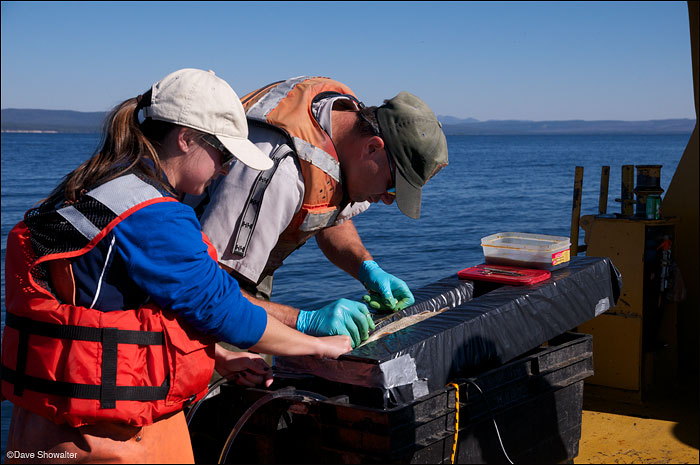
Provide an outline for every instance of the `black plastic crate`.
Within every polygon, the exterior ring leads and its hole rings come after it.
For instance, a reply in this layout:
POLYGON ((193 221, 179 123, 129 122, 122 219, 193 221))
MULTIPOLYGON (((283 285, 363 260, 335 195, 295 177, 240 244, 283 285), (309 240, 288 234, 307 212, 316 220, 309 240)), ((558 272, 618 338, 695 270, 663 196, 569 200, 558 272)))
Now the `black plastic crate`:
MULTIPOLYGON (((592 357, 592 338, 585 335, 567 333, 522 358, 474 377, 457 381, 460 387, 460 401, 457 461, 463 463, 485 463, 507 461, 499 443, 492 417, 496 419, 506 450, 513 461, 546 462, 559 462, 573 459, 578 453, 583 393, 583 379, 593 374, 592 357), (484 392, 483 397, 474 384, 484 392)), ((443 431, 428 430, 419 435, 426 418, 418 415, 414 424, 393 423, 393 429, 385 430, 385 441, 357 442, 357 435, 364 435, 362 421, 349 422, 343 417, 340 423, 348 423, 346 429, 355 429, 359 432, 354 435, 334 437, 335 441, 324 441, 324 461, 350 463, 436 463, 449 462, 454 442, 454 415, 443 415, 435 410, 436 418, 445 426, 443 431), (415 441, 406 446, 405 436, 415 441), (353 447, 359 443, 363 447, 353 447)), ((426 401, 419 399, 412 407, 395 409, 405 414, 416 410, 416 405, 426 401)), ((446 387, 445 392, 453 399, 454 391, 446 387)), ((355 415, 364 413, 367 409, 355 409, 355 415)), ((337 426, 324 424, 322 429, 332 429, 337 426)), ((434 394, 429 400, 437 398, 434 394)))
MULTIPOLYGON (((459 414, 459 429, 456 461, 463 463, 507 462, 492 422, 495 418, 506 450, 514 462, 568 462, 578 454, 584 379, 593 374, 592 357, 592 336, 583 334, 565 333, 546 344, 507 364, 468 378, 458 379, 460 405, 457 413, 454 387, 448 386, 405 405, 389 409, 379 409, 353 403, 348 396, 337 394, 345 386, 320 383, 316 392, 330 398, 320 402, 304 402, 275 399, 255 412, 236 438, 228 457, 229 463, 450 463, 455 438, 455 415, 459 414)), ((233 426, 246 408, 270 392, 258 389, 244 389, 225 385, 217 396, 204 402, 191 426, 195 456, 198 462, 215 462, 233 426)), ((275 380, 275 388, 303 385, 308 391, 312 384, 307 377, 275 380)))

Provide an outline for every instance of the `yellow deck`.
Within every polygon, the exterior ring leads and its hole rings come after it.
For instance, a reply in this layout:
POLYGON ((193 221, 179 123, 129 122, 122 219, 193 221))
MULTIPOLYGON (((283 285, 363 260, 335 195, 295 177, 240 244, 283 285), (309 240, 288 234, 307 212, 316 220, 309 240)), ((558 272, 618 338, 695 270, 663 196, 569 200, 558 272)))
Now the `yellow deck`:
POLYGON ((591 398, 584 395, 581 439, 579 445, 579 456, 573 460, 575 464, 598 463, 646 464, 655 463, 699 463, 698 394, 697 380, 682 387, 676 387, 673 391, 662 394, 658 394, 642 404, 631 404, 591 398))

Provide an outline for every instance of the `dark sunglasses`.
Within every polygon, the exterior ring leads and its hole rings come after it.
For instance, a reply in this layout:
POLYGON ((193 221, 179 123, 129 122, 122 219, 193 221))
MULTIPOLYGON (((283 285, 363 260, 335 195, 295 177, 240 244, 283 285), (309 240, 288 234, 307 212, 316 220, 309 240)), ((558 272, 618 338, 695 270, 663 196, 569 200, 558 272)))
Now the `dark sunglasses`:
POLYGON ((235 160, 235 158, 225 146, 215 136, 208 134, 204 134, 201 139, 208 144, 222 153, 222 167, 228 169, 235 160))
MULTIPOLYGON (((392 187, 386 191, 391 195, 395 195, 395 188, 396 184, 395 175, 395 167, 389 152, 388 148, 385 143, 384 147, 388 162, 390 170, 392 181, 392 187)), ((376 136, 380 137, 384 140, 378 127, 377 127, 370 121, 366 118, 362 112, 358 112, 360 118, 364 121, 369 125, 376 136)))

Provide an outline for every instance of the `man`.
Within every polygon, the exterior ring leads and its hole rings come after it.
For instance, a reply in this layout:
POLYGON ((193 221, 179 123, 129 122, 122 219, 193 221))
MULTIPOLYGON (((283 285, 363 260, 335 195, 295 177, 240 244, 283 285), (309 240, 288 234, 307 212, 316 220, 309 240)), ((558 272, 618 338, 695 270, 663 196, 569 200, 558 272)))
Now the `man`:
POLYGON ((395 311, 413 304, 414 298, 406 283, 381 269, 364 246, 350 218, 379 201, 390 204, 396 199, 399 209, 409 217, 419 218, 422 186, 448 162, 445 136, 434 114, 422 100, 404 91, 379 107, 365 107, 346 85, 327 78, 299 77, 274 83, 242 97, 249 126, 249 139, 273 159, 274 167, 261 173, 236 163, 227 175, 211 186, 204 197, 185 199, 198 211, 203 229, 218 251, 220 264, 238 280, 244 295, 289 326, 311 335, 347 334, 351 336, 355 348, 374 326, 366 304, 341 299, 315 311, 306 311, 270 302, 273 274, 286 257, 312 237, 329 260, 362 283, 371 293, 365 299, 372 307, 384 311, 395 311))

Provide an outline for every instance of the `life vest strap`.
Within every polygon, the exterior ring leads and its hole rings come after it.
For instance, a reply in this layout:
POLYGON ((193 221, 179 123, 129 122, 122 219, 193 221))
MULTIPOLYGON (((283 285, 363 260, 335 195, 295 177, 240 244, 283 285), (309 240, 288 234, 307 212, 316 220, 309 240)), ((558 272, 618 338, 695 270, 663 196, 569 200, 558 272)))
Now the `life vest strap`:
MULTIPOLYGON (((33 320, 32 318, 21 317, 7 311, 6 316, 6 326, 14 328, 21 332, 47 337, 74 340, 97 342, 103 342, 103 331, 110 328, 99 328, 70 325, 55 324, 33 320)), ((119 344, 158 345, 164 345, 164 333, 151 331, 123 330, 115 329, 117 337, 115 341, 119 344)))
POLYGON ((116 388, 118 347, 117 338, 117 328, 104 328, 102 332, 102 355, 100 400, 101 408, 116 408, 116 388))
MULTIPOLYGON (((22 373, 21 377, 25 388, 32 391, 65 397, 96 400, 103 399, 103 391, 101 385, 82 384, 48 380, 28 375, 22 373)), ((166 378, 161 386, 115 386, 113 390, 115 400, 138 401, 156 401, 165 399, 170 388, 169 377, 166 378)), ((2 380, 16 385, 19 376, 17 372, 3 365, 2 370, 2 380)))
POLYGON ((237 232, 231 252, 233 254, 245 258, 250 241, 256 226, 265 192, 281 161, 286 157, 294 153, 288 145, 282 144, 275 149, 270 155, 274 165, 269 169, 258 174, 252 186, 242 212, 240 225, 237 232))
MULTIPOLYGON (((163 396, 152 399, 153 395, 160 396, 162 387, 134 387, 116 385, 119 344, 156 345, 164 345, 164 332, 125 330, 114 328, 98 328, 73 325, 65 325, 42 322, 7 312, 6 317, 6 325, 19 331, 19 344, 17 348, 17 363, 14 371, 10 369, 15 396, 22 396, 25 388, 35 391, 50 394, 67 395, 60 393, 67 392, 70 397, 93 399, 100 399, 101 408, 109 409, 116 408, 116 400, 163 400, 167 394, 168 388, 163 396), (35 335, 53 338, 97 342, 102 343, 102 377, 100 385, 86 385, 39 379, 26 375, 27 355, 30 335, 35 335), (147 398, 138 398, 142 395, 147 395, 147 398)), ((9 369, 3 366, 2 376, 4 380, 9 369)))

